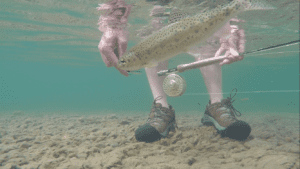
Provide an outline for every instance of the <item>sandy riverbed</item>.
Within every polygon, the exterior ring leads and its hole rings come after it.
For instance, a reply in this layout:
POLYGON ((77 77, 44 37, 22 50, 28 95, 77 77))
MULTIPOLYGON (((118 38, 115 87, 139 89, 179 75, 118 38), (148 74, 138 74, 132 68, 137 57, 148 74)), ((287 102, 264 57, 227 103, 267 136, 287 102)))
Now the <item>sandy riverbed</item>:
POLYGON ((54 115, 46 115, 27 114, 20 111, 10 115, 0 115, 0 168, 7 169, 221 169, 299 169, 299 115, 287 113, 276 114, 272 113, 253 113, 243 114, 239 119, 246 121, 252 126, 252 133, 244 143, 226 138, 221 138, 213 127, 202 126, 200 120, 203 113, 188 112, 176 113, 176 117, 179 129, 175 133, 171 132, 169 137, 153 143, 137 142, 134 136, 135 129, 140 125, 144 124, 148 117, 148 113, 139 113, 126 116, 119 113, 102 115, 84 115, 80 114, 54 115))

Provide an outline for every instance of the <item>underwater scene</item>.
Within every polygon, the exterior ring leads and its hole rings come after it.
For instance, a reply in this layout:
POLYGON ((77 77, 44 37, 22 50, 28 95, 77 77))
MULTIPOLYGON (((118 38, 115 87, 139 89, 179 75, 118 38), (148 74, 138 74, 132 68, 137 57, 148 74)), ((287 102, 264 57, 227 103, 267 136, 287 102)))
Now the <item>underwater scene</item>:
POLYGON ((63 0, 0 0, 0 165, 0 169, 296 169, 300 169, 299 129, 299 0, 63 0))

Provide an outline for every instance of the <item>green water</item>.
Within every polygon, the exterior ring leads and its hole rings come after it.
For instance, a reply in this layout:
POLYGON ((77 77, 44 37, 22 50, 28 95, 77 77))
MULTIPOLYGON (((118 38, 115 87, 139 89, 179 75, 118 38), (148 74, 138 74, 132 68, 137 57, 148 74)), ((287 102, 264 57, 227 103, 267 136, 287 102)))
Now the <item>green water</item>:
MULTIPOLYGON (((112 112, 129 112, 134 111, 149 112, 153 99, 144 69, 141 75, 123 76, 113 68, 107 68, 103 62, 97 47, 102 34, 97 28, 97 23, 99 15, 96 8, 101 1, 91 0, 67 1, 1 0, 0 5, 0 99, 0 114, 8 114, 16 111, 49 113, 54 112, 64 113, 69 112, 100 113, 108 110, 112 112)), ((238 93, 235 97, 234 107, 242 113, 261 112, 299 113, 299 44, 246 56, 244 60, 227 66, 223 66, 223 87, 224 97, 228 97, 232 89, 237 88, 238 93)), ((246 51, 253 50, 299 39, 299 2, 290 0, 285 2, 275 1, 270 2, 278 9, 271 11, 252 11, 241 14, 239 18, 248 21, 242 25, 246 34, 246 51)), ((200 71, 196 69, 181 74, 187 81, 187 90, 183 96, 174 98, 168 98, 168 102, 175 108, 176 112, 195 111, 203 112, 209 99, 200 71)), ((135 5, 129 18, 131 36, 128 46, 128 50, 141 40, 135 36, 134 31, 150 23, 149 10, 154 6, 144 1, 124 1, 135 5)), ((169 69, 181 63, 193 62, 193 58, 183 54, 170 60, 169 69)), ((174 4, 181 8, 183 1, 178 1, 174 4)))

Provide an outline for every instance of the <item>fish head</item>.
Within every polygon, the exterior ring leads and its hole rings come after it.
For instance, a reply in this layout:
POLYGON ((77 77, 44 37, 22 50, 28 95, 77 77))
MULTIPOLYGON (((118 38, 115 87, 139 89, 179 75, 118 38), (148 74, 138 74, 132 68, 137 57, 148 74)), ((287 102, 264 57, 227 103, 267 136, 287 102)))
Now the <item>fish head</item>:
POLYGON ((137 70, 143 68, 141 60, 135 55, 135 52, 130 51, 128 52, 127 52, 120 58, 118 62, 117 67, 123 70, 130 71, 137 70))

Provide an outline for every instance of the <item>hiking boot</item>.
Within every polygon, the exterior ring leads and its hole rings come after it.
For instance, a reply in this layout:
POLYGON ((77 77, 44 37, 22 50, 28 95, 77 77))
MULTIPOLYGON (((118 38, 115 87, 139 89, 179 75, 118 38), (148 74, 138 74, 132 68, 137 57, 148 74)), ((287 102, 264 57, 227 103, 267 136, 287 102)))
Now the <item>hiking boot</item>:
POLYGON ((146 142, 152 142, 160 140, 163 136, 164 139, 169 133, 169 131, 175 131, 175 127, 177 127, 176 121, 175 118, 175 112, 171 105, 169 105, 169 108, 162 107, 161 103, 156 103, 157 100, 161 99, 161 97, 157 97, 154 101, 152 105, 152 108, 146 123, 138 128, 135 132, 135 136, 137 141, 146 142))
POLYGON ((222 137, 227 137, 238 140, 245 140, 249 135, 251 131, 251 128, 248 123, 236 119, 235 115, 239 117, 241 116, 241 113, 235 109, 232 105, 232 104, 235 100, 232 101, 232 99, 235 95, 232 98, 230 93, 230 97, 226 99, 222 99, 222 100, 223 101, 212 104, 211 104, 210 100, 209 103, 206 107, 205 111, 204 116, 201 120, 202 124, 215 126, 215 127, 218 131, 219 135, 220 133, 222 137))

